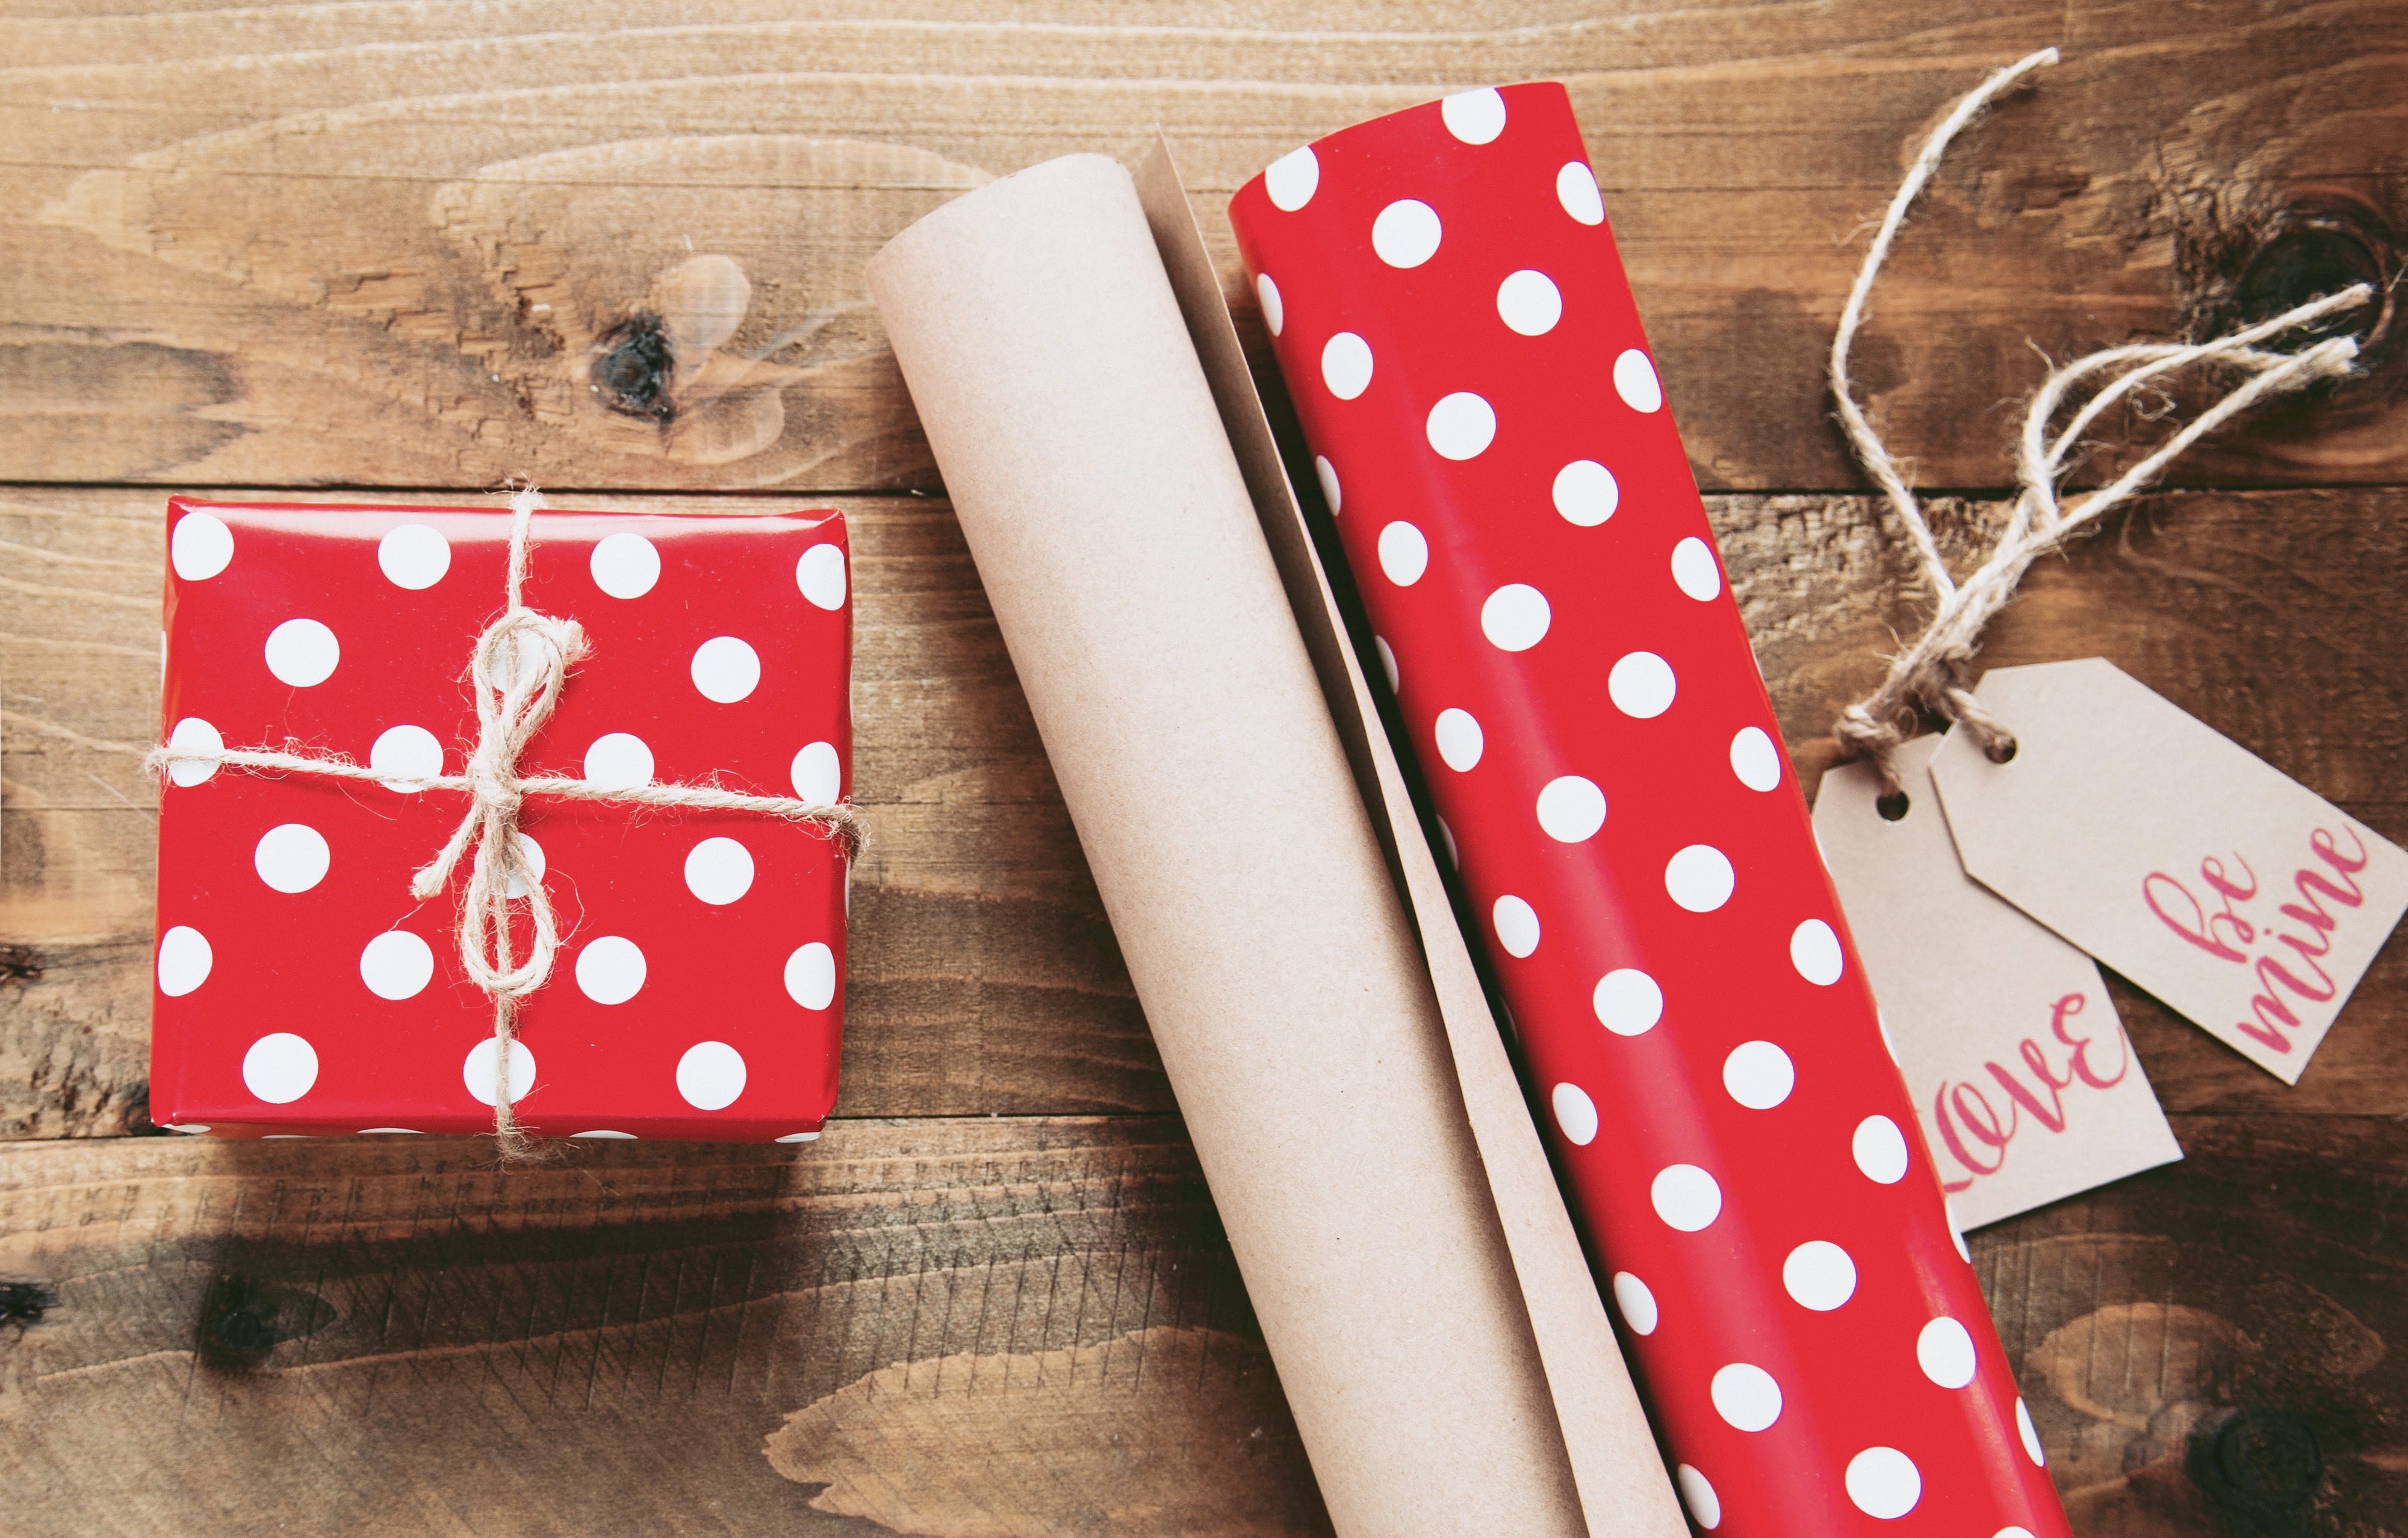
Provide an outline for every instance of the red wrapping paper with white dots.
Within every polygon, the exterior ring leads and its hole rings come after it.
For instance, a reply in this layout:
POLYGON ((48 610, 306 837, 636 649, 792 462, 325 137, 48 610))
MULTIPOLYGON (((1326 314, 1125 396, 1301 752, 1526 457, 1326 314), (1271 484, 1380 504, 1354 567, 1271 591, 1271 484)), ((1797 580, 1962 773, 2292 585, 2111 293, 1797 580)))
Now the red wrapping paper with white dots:
MULTIPOLYGON (((466 793, 413 784, 410 775, 461 774, 478 726, 465 671, 477 636, 504 609, 511 515, 488 510, 222 505, 179 498, 170 501, 163 728, 171 746, 330 750, 394 776, 378 783, 275 775, 193 760, 171 763, 161 798, 151 1115, 176 1130, 232 1137, 490 1132, 495 1080, 493 1002, 464 974, 456 935, 458 888, 416 902, 408 886, 467 810, 466 793)), ((528 798, 518 822, 564 936, 549 984, 523 999, 509 1071, 517 1118, 538 1135, 799 1142, 817 1136, 836 1097, 845 937, 845 862, 823 831, 768 815, 528 798)), ((580 622, 590 644, 517 769, 613 784, 711 783, 732 790, 835 803, 850 794, 850 611, 845 529, 839 515, 614 515, 538 511, 523 600, 537 611, 580 622)))
POLYGON ((1565 90, 1542 83, 1468 93, 1348 129, 1284 157, 1236 194, 1229 214, 1403 720, 1501 989, 1566 1181, 1696 1527, 1739 1538, 1885 1533, 1950 1538, 2065 1538, 2068 1527, 1854 955, 1637 316, 1565 90))

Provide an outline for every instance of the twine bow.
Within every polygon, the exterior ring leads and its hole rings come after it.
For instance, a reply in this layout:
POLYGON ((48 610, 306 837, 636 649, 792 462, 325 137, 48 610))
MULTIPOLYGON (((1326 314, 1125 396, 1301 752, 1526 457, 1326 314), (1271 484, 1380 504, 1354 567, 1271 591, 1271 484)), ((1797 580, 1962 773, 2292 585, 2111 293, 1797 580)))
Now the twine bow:
POLYGON ((2261 350, 2258 345, 2367 302, 2374 294, 2367 283, 2310 301, 2263 323, 2200 344, 2136 343, 2097 352, 2050 371, 2028 403, 2015 460, 2019 492, 2004 529, 1976 569, 1959 584, 1942 559, 1923 509, 1853 395, 1847 362, 1876 277, 1913 203, 1928 181, 1953 138, 1996 98, 2031 71, 2058 61, 2057 50, 2047 48, 1996 72, 1958 105, 1927 140, 1893 198, 1848 297, 1833 342, 1828 372, 1840 417, 1852 445, 1904 525, 1936 604, 1924 634, 1896 657, 1876 692, 1845 709, 1834 726, 1843 757, 1870 756, 1879 770, 1885 795, 1899 789, 1888 758, 1921 709, 1965 726, 1995 762, 2014 756, 2014 736, 1982 707, 1965 682, 1984 625, 2005 604, 2034 558, 2058 547, 2139 492, 2200 438, 2265 399, 2352 373, 2358 344, 2346 335, 2320 340, 2297 352, 2261 350), (2200 363, 2215 363, 2246 377, 2123 475, 2067 508, 2057 492, 2084 433, 2109 409, 2156 381, 2200 363), (2096 390, 2054 437, 2049 424, 2079 389, 2098 381, 2096 390))
POLYGON ((548 983, 561 943, 552 902, 517 831, 518 816, 528 797, 762 813, 824 828, 848 860, 864 845, 863 826, 852 806, 732 792, 712 784, 608 786, 580 778, 519 775, 517 758, 552 713, 570 671, 591 650, 580 624, 530 610, 522 602, 535 511, 543 499, 530 488, 513 496, 507 608, 477 639, 468 666, 480 728, 462 774, 406 778, 331 752, 153 746, 145 765, 156 776, 177 763, 204 762, 264 772, 385 782, 408 788, 466 791, 471 803, 442 849, 411 877, 410 892, 423 902, 448 887, 464 855, 470 864, 456 931, 464 972, 493 1000, 494 1012, 494 1133, 506 1160, 528 1157, 532 1142, 515 1118, 509 1084, 510 1050, 522 999, 548 983), (524 957, 516 956, 511 936, 511 903, 524 901, 533 936, 524 957))

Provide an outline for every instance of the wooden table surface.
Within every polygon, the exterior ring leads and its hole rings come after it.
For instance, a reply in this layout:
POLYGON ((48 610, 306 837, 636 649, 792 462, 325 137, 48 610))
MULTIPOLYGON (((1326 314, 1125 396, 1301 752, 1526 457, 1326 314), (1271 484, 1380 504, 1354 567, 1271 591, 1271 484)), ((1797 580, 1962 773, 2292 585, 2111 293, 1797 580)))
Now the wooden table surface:
MULTIPOLYGON (((1173 0, 357 0, 187 9, 186 0, 10 0, 0 39, 0 1531, 12 1533, 1308 1533, 1326 1523, 1095 890, 860 276, 884 238, 959 190, 1066 151, 1135 155, 1159 122, 1181 158, 1252 347, 1262 341, 1219 208, 1251 172, 1300 140, 1453 88, 1538 76, 1568 80, 1674 405, 1804 781, 1828 765, 1828 722, 1920 614, 1909 561, 1831 428, 1816 367, 1865 239, 1919 135, 1988 68, 2052 42, 2067 59, 1960 144, 1902 243, 1857 358, 1866 393, 1964 553, 2000 516, 2012 418, 2050 356, 2262 314, 2358 277, 2396 278, 2408 213, 2408 8, 2392 0, 1743 3, 1173 0), (464 497, 516 475, 603 507, 843 507, 856 530, 858 783, 879 838, 856 875, 841 1120, 812 1148, 609 1143, 506 1174, 477 1142, 231 1143, 156 1136, 144 1113, 154 814, 132 753, 155 731, 162 501, 170 488, 464 497)), ((1975 1234, 1975 1260, 2084 1535, 2408 1533, 2408 947, 2392 944, 2296 1089, 2119 985, 2117 999, 2186 1160, 1975 1234)), ((2408 354, 2386 311, 2365 377, 2227 432, 2124 520, 2034 574, 1984 652, 1991 665, 2104 654, 2394 839, 2407 839, 2408 354)), ((2106 432, 2092 474, 2154 430, 2135 418, 2106 432)))

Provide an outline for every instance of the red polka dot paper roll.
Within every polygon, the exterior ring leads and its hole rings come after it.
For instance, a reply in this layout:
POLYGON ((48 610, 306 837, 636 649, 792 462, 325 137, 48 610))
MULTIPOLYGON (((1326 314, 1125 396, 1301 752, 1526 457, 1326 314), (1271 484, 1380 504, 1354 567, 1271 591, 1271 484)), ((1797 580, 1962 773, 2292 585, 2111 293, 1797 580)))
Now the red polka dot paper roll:
POLYGON ((1391 685, 1507 1001, 1570 1189, 1696 1527, 1735 1538, 1890 1533, 1935 1538, 2065 1538, 2067 1524, 1855 958, 1634 308, 1565 90, 1548 83, 1471 92, 1351 128, 1284 157, 1237 194, 1230 214, 1391 685))
MULTIPOLYGON (((476 637, 504 607, 511 516, 503 510, 230 505, 170 502, 163 729, 174 746, 331 749, 393 776, 374 783, 271 775, 196 760, 172 764, 161 798, 151 1115, 181 1131, 242 1136, 490 1132, 495 1083, 493 1003, 463 972, 456 932, 459 886, 417 903, 408 884, 460 823, 467 794, 412 783, 412 775, 461 774, 478 726, 466 671, 476 637)), ((564 936, 549 984, 525 999, 509 1068, 515 1112, 529 1130, 550 1136, 804 1141, 817 1135, 836 1098, 845 947, 844 862, 822 832, 768 815, 531 798, 518 822, 564 936)), ((519 771, 614 783, 698 783, 822 803, 849 795, 850 607, 845 527, 837 514, 749 517, 538 512, 525 603, 583 625, 591 650, 519 760, 519 771)))

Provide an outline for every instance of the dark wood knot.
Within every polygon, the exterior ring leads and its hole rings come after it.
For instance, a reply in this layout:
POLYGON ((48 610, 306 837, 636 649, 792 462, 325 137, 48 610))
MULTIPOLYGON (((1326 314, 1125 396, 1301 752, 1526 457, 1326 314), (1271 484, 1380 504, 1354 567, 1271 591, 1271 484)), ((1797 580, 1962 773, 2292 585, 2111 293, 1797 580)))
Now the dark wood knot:
POLYGON ((2297 1414, 2284 1410, 2247 1407, 2218 1412, 2202 1419, 2192 1431, 2186 1461, 2190 1475, 2204 1492, 2226 1506, 2268 1515, 2290 1512, 2309 1502, 2324 1484, 2325 1466, 2317 1438, 2309 1423, 2297 1414))
POLYGON ((2212 284, 2205 316, 2214 333, 2265 321, 2312 300, 2364 283, 2376 289, 2374 299, 2353 309, 2337 312, 2275 344, 2291 350, 2317 338, 2346 335, 2357 338, 2363 361, 2371 363, 2385 352, 2395 337, 2401 262, 2399 244, 2380 211, 2345 194, 2304 194, 2233 233, 2220 264, 2222 280, 2212 284))
POLYGON ((619 323, 597 338, 588 374, 590 386, 605 406, 615 412, 667 424, 676 415, 670 393, 676 362, 661 316, 642 310, 619 323))
POLYGON ((57 1305, 58 1300, 54 1292, 42 1283, 28 1281, 0 1281, 0 1324, 14 1325, 20 1334, 41 1320, 47 1312, 57 1305))
POLYGON ((264 1363, 280 1338, 277 1327, 278 1302, 251 1277, 236 1273, 221 1275, 213 1282, 203 1299, 195 1345, 204 1363, 214 1368, 249 1368, 264 1363))

